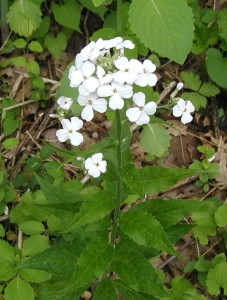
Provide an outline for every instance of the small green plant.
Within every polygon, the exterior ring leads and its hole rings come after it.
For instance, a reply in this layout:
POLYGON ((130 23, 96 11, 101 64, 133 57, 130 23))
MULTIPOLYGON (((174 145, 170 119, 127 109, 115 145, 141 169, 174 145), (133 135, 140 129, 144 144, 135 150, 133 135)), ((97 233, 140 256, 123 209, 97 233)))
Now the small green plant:
POLYGON ((195 171, 199 174, 199 178, 196 182, 197 187, 202 187, 205 192, 208 192, 210 187, 209 180, 213 179, 217 176, 219 168, 217 163, 212 162, 215 157, 215 151, 213 148, 202 146, 197 147, 198 151, 204 155, 204 157, 202 161, 196 160, 195 159, 191 165, 190 164, 190 169, 197 170, 195 171))

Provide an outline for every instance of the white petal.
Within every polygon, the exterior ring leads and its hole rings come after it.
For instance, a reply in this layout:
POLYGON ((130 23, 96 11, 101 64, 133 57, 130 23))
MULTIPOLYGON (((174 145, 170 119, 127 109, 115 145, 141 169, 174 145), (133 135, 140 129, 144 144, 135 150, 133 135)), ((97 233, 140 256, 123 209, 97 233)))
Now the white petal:
POLYGON ((57 100, 57 102, 60 107, 61 108, 67 110, 69 110, 73 102, 72 98, 69 98, 62 96, 57 100))
POLYGON ((103 77, 105 75, 105 71, 102 67, 98 65, 97 67, 97 71, 96 72, 97 76, 99 79, 103 77))
POLYGON ((87 105, 89 100, 88 97, 80 94, 81 95, 79 95, 77 100, 80 106, 84 106, 87 105))
POLYGON ((112 88, 114 87, 108 84, 105 85, 101 86, 100 86, 97 91, 97 94, 101 97, 108 97, 112 95, 113 95, 114 92, 113 91, 114 88, 112 88))
POLYGON ((150 117, 143 111, 142 111, 139 118, 136 120, 136 124, 141 125, 143 125, 149 123, 150 119, 150 117))
POLYGON ((114 75, 114 81, 115 81, 120 84, 124 84, 127 79, 127 74, 125 72, 121 71, 117 71, 114 75))
POLYGON ((88 61, 87 61, 85 62, 84 62, 81 68, 81 69, 83 73, 86 77, 90 77, 95 71, 95 65, 92 63, 88 61))
POLYGON ((180 98, 179 99, 177 103, 178 108, 183 112, 185 111, 186 105, 186 101, 180 98))
POLYGON ((80 94, 84 96, 87 96, 91 93, 85 88, 84 84, 81 84, 78 89, 79 93, 80 94))
POLYGON ((58 139, 60 142, 64 142, 69 139, 69 134, 67 130, 63 129, 60 129, 56 131, 56 135, 58 139))
POLYGON ((116 93, 115 95, 114 93, 114 95, 110 97, 109 102, 109 107, 114 110, 118 109, 122 109, 124 105, 124 102, 120 95, 116 93))
POLYGON ((130 70, 126 73, 124 74, 126 74, 126 78, 125 82, 130 85, 131 85, 137 80, 138 76, 138 75, 135 71, 131 70, 130 70))
POLYGON ((156 75, 154 74, 149 74, 147 75, 148 79, 148 85, 152 87, 156 85, 157 81, 158 80, 156 75))
POLYGON ((82 111, 81 116, 84 120, 89 121, 91 121, 93 119, 94 115, 94 113, 91 105, 87 104, 89 105, 86 105, 82 111))
POLYGON ((84 165, 87 170, 92 166, 94 165, 94 163, 91 157, 90 157, 85 160, 85 164, 84 165))
POLYGON ((98 169, 103 173, 107 172, 106 171, 107 166, 107 162, 106 161, 103 161, 99 162, 99 166, 98 169))
POLYGON ((99 169, 98 170, 97 166, 93 166, 89 168, 88 173, 90 175, 95 178, 98 178, 99 177, 101 173, 99 169))
POLYGON ((146 71, 150 73, 153 73, 156 69, 155 63, 154 65, 150 60, 146 60, 143 62, 143 66, 146 71))
POLYGON ((131 122, 134 122, 140 117, 141 111, 138 107, 132 107, 134 108, 130 108, 126 111, 126 115, 131 122))
POLYGON ((194 112, 195 108, 193 104, 192 105, 191 101, 188 100, 186 103, 186 111, 190 113, 194 112))
POLYGON ((64 130, 71 130, 72 129, 72 125, 70 121, 71 120, 66 119, 62 119, 61 122, 62 126, 64 130))
POLYGON ((95 165, 96 164, 98 164, 101 160, 102 162, 103 156, 103 154, 101 153, 97 153, 93 155, 92 154, 92 159, 95 165))
POLYGON ((100 112, 100 113, 104 113, 107 109, 107 102, 104 98, 101 98, 93 100, 93 102, 92 106, 94 110, 100 112))
POLYGON ((132 68, 135 72, 139 73, 143 73, 143 66, 141 62, 135 59, 131 59, 130 62, 130 68, 132 68))
POLYGON ((93 92, 99 87, 99 80, 96 78, 94 77, 90 77, 88 78, 84 81, 84 85, 87 90, 92 93, 93 92))
POLYGON ((148 78, 146 74, 142 73, 143 74, 139 74, 137 80, 136 79, 135 84, 139 86, 144 87, 148 85, 148 78))
POLYGON ((115 65, 119 70, 124 71, 128 68, 130 67, 129 64, 129 62, 127 58, 125 57, 121 57, 115 61, 115 65))
POLYGON ((175 105, 173 108, 173 114, 175 117, 179 117, 182 116, 183 113, 182 110, 179 109, 178 105, 175 105))
POLYGON ((147 103, 144 107, 144 111, 147 115, 151 115, 155 114, 157 106, 158 105, 154 102, 151 102, 147 103))
POLYGON ((72 145, 76 146, 80 145, 83 141, 83 135, 81 133, 75 132, 71 132, 73 133, 69 133, 69 138, 72 145))
POLYGON ((185 124, 188 123, 190 123, 191 122, 193 118, 190 114, 189 112, 184 112, 186 113, 183 113, 181 118, 181 122, 185 124))
POLYGON ((133 96, 133 100, 135 104, 139 107, 143 107, 145 104, 145 94, 141 92, 137 92, 139 93, 135 93, 133 96))
POLYGON ((77 87, 83 82, 84 78, 84 77, 81 71, 79 70, 75 70, 77 71, 73 71, 71 74, 70 85, 70 87, 77 87))
POLYGON ((125 85, 120 88, 118 90, 119 95, 123 98, 124 98, 128 99, 132 97, 133 93, 133 90, 131 85, 125 85))
POLYGON ((81 121, 78 117, 73 117, 71 118, 72 130, 75 131, 76 131, 80 129, 83 125, 82 119, 81 121))
POLYGON ((75 64, 77 69, 80 69, 83 63, 83 59, 80 53, 78 55, 77 53, 75 60, 75 64))

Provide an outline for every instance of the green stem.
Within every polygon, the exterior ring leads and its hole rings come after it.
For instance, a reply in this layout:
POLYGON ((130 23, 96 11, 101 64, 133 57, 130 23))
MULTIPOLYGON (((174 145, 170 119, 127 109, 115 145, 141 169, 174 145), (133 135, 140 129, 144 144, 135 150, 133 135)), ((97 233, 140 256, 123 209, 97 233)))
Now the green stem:
POLYGON ((122 154, 121 150, 122 146, 121 131, 121 121, 120 112, 117 108, 116 113, 116 124, 117 130, 116 128, 117 138, 116 152, 117 160, 117 176, 116 191, 116 195, 117 205, 114 211, 113 220, 113 226, 111 240, 112 245, 115 247, 115 244, 118 231, 119 216, 120 212, 121 200, 121 190, 122 184, 120 170, 121 172, 122 162, 122 154))
POLYGON ((119 34, 119 35, 123 35, 124 30, 123 29, 123 4, 122 6, 123 2, 122 0, 117 0, 117 30, 119 34))

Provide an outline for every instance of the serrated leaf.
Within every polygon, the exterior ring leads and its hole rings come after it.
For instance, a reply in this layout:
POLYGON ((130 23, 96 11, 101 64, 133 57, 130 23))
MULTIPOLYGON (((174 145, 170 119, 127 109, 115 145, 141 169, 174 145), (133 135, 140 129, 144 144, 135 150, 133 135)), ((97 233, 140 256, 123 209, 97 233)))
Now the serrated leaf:
POLYGON ((119 280, 114 280, 113 284, 119 292, 124 298, 122 299, 127 300, 154 300, 159 299, 150 295, 149 296, 145 294, 140 293, 134 290, 128 286, 124 284, 125 283, 119 280))
POLYGON ((0 266, 1 264, 0 273, 0 281, 5 281, 10 279, 14 277, 16 273, 16 266, 14 260, 14 252, 12 247, 6 242, 2 240, 0 240, 0 266))
POLYGON ((19 275, 28 282, 36 283, 40 283, 48 280, 52 277, 51 276, 48 272, 41 270, 37 270, 25 268, 21 269, 19 269, 18 272, 19 275))
POLYGON ((211 97, 215 96, 220 93, 220 89, 215 85, 210 82, 204 82, 199 90, 199 93, 205 96, 206 97, 211 97))
POLYGON ((74 230, 79 227, 96 222, 102 219, 114 209, 116 205, 116 201, 115 197, 112 194, 102 191, 101 192, 89 195, 83 196, 85 200, 83 202, 81 206, 80 210, 72 221, 72 225, 66 230, 69 231, 74 230))
POLYGON ((79 5, 76 1, 72 0, 68 0, 63 4, 57 4, 53 3, 52 8, 55 20, 60 24, 67 28, 69 28, 75 30, 79 31, 80 32, 79 24, 80 26, 80 20, 81 10, 79 5))
POLYGON ((218 208, 215 214, 215 220, 217 224, 217 226, 222 227, 224 227, 227 223, 227 204, 224 204, 218 208))
POLYGON ((80 255, 83 250, 83 243, 75 243, 69 244, 65 243, 61 243, 46 250, 27 260, 20 265, 20 268, 24 268, 35 269, 43 270, 51 273, 59 275, 64 274, 65 277, 70 277, 73 273, 75 266, 75 261, 80 255))
POLYGON ((176 243, 177 242, 182 238, 190 231, 192 230, 193 226, 194 225, 188 224, 178 224, 171 226, 166 229, 165 232, 168 238, 172 244, 176 243))
POLYGON ((74 300, 80 299, 82 294, 84 293, 84 289, 82 288, 72 291, 66 292, 62 292, 64 289, 67 283, 67 282, 61 280, 61 281, 58 282, 53 284, 46 284, 46 283, 42 285, 42 288, 39 294, 39 300, 74 300))
POLYGON ((185 100, 190 100, 193 104, 194 105, 196 110, 199 110, 201 108, 206 108, 207 102, 207 98, 206 98, 198 93, 194 92, 185 92, 181 94, 181 98, 183 98, 185 100))
POLYGON ((5 300, 34 300, 34 293, 32 288, 29 283, 28 283, 22 279, 18 276, 12 280, 7 286, 4 291, 5 291, 5 300))
POLYGON ((161 251, 165 251, 172 254, 176 255, 177 253, 173 248, 164 231, 161 225, 154 216, 146 212, 136 209, 131 209, 126 213, 121 216, 120 221, 120 226, 121 230, 135 242, 140 245, 157 249, 161 251))
POLYGON ((160 55, 168 58, 178 63, 182 64, 190 51, 192 45, 194 25, 193 24, 193 18, 191 10, 187 4, 187 1, 183 0, 139 0, 133 0, 130 6, 129 15, 129 22, 130 22, 132 31, 138 36, 142 42, 152 50, 156 51, 160 55))
POLYGON ((227 297, 227 279, 226 281, 227 275, 227 263, 225 262, 226 263, 221 263, 217 265, 212 269, 208 272, 206 283, 208 291, 211 295, 219 296, 218 295, 220 294, 220 288, 223 288, 224 290, 224 295, 226 295, 227 297))
POLYGON ((166 129, 164 127, 157 123, 148 123, 146 127, 143 130, 141 138, 142 145, 145 150, 149 155, 153 155, 159 157, 160 157, 166 153, 170 145, 170 139, 171 139, 170 135, 166 129))
POLYGON ((49 240, 47 236, 37 235, 36 236, 32 236, 26 239, 23 244, 22 253, 23 257, 28 256, 34 256, 41 252, 42 252, 48 248, 49 248, 49 240))
POLYGON ((182 218, 189 216, 198 209, 203 206, 203 203, 199 201, 193 200, 180 200, 182 199, 174 200, 170 200, 152 199, 154 200, 147 201, 137 206, 137 209, 139 209, 147 212, 151 214, 161 223, 164 228, 167 228, 178 223, 180 221, 184 219, 182 218))
POLYGON ((221 87, 226 88, 227 88, 227 79, 226 81, 227 75, 227 59, 223 57, 221 53, 218 49, 212 48, 211 48, 207 50, 206 66, 207 70, 207 71, 210 77, 215 83, 221 87))
POLYGON ((63 292, 66 292, 70 290, 75 290, 88 284, 92 281, 101 276, 105 269, 109 265, 113 258, 113 247, 109 246, 107 240, 103 239, 97 239, 87 245, 84 251, 77 260, 75 267, 75 271, 71 279, 68 283, 63 292))
POLYGON ((31 36, 34 30, 38 28, 42 20, 41 17, 41 11, 38 5, 28 0, 16 0, 10 7, 7 15, 7 19, 11 30, 17 33, 21 36, 27 37, 31 36))
POLYGON ((118 298, 116 294, 116 291, 114 287, 111 279, 110 278, 106 278, 101 281, 101 282, 98 286, 93 295, 93 300, 101 300, 99 299, 106 300, 118 300, 118 298))
POLYGON ((63 32, 59 32, 56 38, 49 34, 45 36, 44 43, 48 50, 54 57, 54 58, 58 60, 60 58, 60 54, 66 49, 67 45, 67 40, 66 36, 63 32))
POLYGON ((189 177, 195 173, 190 170, 184 169, 178 169, 158 167, 149 166, 142 169, 137 169, 131 165, 126 165, 123 171, 123 180, 133 193, 134 194, 142 195, 151 194, 155 194, 163 191, 169 188, 175 184, 179 181, 188 177, 189 177))
POLYGON ((28 235, 33 235, 40 234, 45 231, 45 227, 44 226, 41 222, 33 220, 25 222, 21 224, 20 223, 19 229, 24 233, 28 235))
MULTIPOLYGON (((167 294, 164 288, 163 284, 158 275, 155 269, 140 252, 135 248, 135 244, 131 243, 127 241, 122 240, 117 246, 115 252, 114 260, 113 264, 114 270, 121 279, 126 289, 127 286, 134 290, 134 294, 140 293, 144 293, 150 295, 157 296, 161 297, 167 294)), ((140 298, 138 294, 136 299, 143 299, 142 297, 140 298)))
POLYGON ((202 82, 199 75, 194 72, 188 71, 182 71, 181 74, 182 81, 184 82, 184 87, 190 89, 194 91, 198 91, 201 86, 202 82))
POLYGON ((195 223, 195 227, 192 230, 195 236, 198 237, 199 241, 202 245, 206 245, 208 242, 208 236, 214 236, 216 233, 216 224, 214 216, 215 212, 219 205, 215 202, 213 201, 209 201, 211 202, 206 202, 208 206, 204 206, 204 208, 196 211, 192 214, 192 219, 195 223))

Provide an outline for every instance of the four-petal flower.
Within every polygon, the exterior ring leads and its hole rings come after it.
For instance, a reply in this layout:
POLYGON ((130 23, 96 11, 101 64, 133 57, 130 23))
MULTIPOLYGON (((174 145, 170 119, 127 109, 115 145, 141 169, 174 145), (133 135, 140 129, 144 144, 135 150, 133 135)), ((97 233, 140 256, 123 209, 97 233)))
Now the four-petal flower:
POLYGON ((189 123, 191 122, 193 118, 191 115, 195 110, 195 108, 193 104, 188 100, 186 101, 180 98, 179 99, 177 103, 173 108, 173 115, 176 117, 181 117, 181 122, 185 124, 189 123))
POLYGON ((96 154, 95 154, 85 160, 84 165, 88 172, 88 174, 95 178, 99 177, 101 174, 106 172, 107 163, 104 159, 103 161, 103 155, 102 153, 98 153, 96 154))
POLYGON ((77 132, 83 125, 83 123, 80 119, 76 117, 72 117, 71 120, 71 121, 67 119, 62 119, 61 122, 63 129, 61 129, 57 130, 56 135, 58 139, 60 142, 64 142, 68 140, 69 139, 72 145, 76 146, 80 145, 83 141, 83 136, 82 134, 77 132))
POLYGON ((94 110, 98 112, 103 113, 107 110, 107 101, 103 98, 99 98, 97 94, 96 93, 92 93, 87 96, 79 95, 78 100, 79 105, 84 106, 84 108, 81 114, 82 118, 87 121, 91 121, 93 119, 94 115, 93 109, 94 110))

